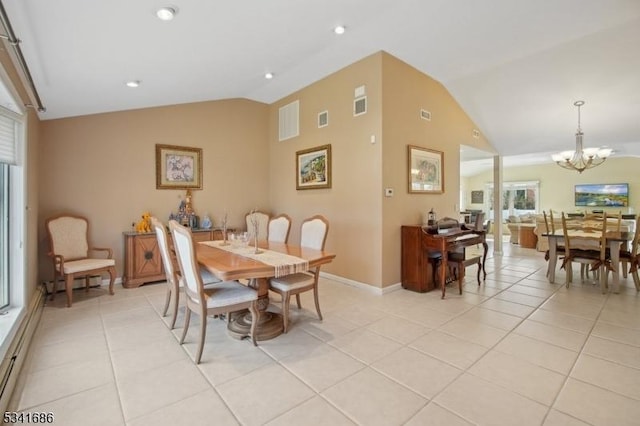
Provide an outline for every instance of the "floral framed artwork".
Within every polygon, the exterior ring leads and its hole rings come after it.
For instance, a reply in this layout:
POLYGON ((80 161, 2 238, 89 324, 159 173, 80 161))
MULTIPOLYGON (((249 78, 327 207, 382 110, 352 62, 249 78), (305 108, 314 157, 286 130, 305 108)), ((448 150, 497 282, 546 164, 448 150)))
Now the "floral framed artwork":
POLYGON ((202 189, 202 149, 181 146, 156 144, 156 189, 202 189))
POLYGON ((443 152, 410 145, 408 147, 408 193, 428 193, 439 194, 444 193, 444 156, 443 152))
POLYGON ((331 188, 331 145, 329 144, 303 150, 296 152, 296 190, 310 189, 331 188))

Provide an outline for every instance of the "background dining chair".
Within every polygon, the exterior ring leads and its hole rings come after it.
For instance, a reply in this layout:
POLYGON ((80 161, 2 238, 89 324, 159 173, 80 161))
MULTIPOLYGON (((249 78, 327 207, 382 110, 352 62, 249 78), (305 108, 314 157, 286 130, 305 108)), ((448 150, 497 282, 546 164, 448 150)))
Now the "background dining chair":
POLYGON ((592 218, 588 224, 582 223, 583 224, 570 225, 566 217, 564 211, 561 216, 563 229, 564 239, 565 254, 562 265, 566 272, 566 287, 569 288, 570 284, 573 280, 572 267, 573 262, 589 265, 590 269, 606 275, 600 279, 603 293, 606 288, 607 268, 610 261, 610 255, 607 251, 606 233, 607 231, 607 221, 606 212, 599 218, 592 218), (574 235, 570 235, 572 230, 582 231, 591 235, 588 237, 578 237, 574 235))
MULTIPOLYGON (((173 298, 172 316, 169 328, 174 329, 178 313, 180 294, 184 289, 177 266, 174 262, 174 256, 172 256, 170 248, 170 243, 165 225, 156 218, 151 216, 151 225, 156 235, 166 278, 167 290, 165 303, 162 316, 166 316, 171 301, 173 298)), ((208 285, 221 281, 212 274, 205 270, 201 269, 201 277, 206 289, 208 285)))
POLYGON ((281 214, 277 216, 270 219, 268 223, 268 233, 267 237, 268 241, 272 242, 276 242, 287 243, 289 235, 290 229, 291 221, 290 217, 285 214, 281 214))
POLYGON ((252 219, 257 221, 258 225, 258 234, 257 236, 259 241, 266 241, 268 236, 268 226, 270 218, 269 214, 259 211, 253 211, 245 215, 246 224, 249 237, 249 241, 252 241, 254 237, 254 230, 253 226, 252 219))
POLYGON ((640 278, 638 274, 638 269, 640 265, 640 221, 640 214, 637 214, 635 221, 635 226, 634 237, 629 248, 621 250, 620 257, 622 267, 626 268, 627 263, 629 266, 629 272, 632 276, 636 290, 640 292, 640 278))
MULTIPOLYGON (((299 309, 301 310, 300 293, 313 290, 315 305, 318 317, 322 320, 322 315, 320 309, 318 293, 318 284, 320 265, 310 272, 303 272, 287 275, 283 277, 273 278, 269 279, 269 289, 281 295, 283 304, 282 309, 284 325, 284 332, 288 332, 288 324, 290 297, 295 294, 297 303, 299 309)), ((300 246, 317 250, 324 250, 324 246, 326 241, 329 225, 328 220, 322 216, 317 215, 305 220, 301 226, 301 237, 300 246)))
POLYGON ((220 281, 205 290, 200 273, 200 268, 196 258, 195 246, 189 229, 172 220, 169 224, 172 233, 176 255, 181 272, 180 278, 183 282, 187 309, 186 310, 184 329, 179 344, 183 344, 188 330, 192 311, 200 316, 200 333, 198 347, 195 358, 195 363, 199 364, 201 359, 206 335, 207 319, 208 315, 227 314, 248 308, 252 315, 252 323, 250 331, 250 336, 254 345, 257 345, 255 333, 260 314, 257 308, 257 302, 258 296, 256 290, 242 285, 236 281, 220 281))
POLYGON ((64 280, 68 307, 72 307, 72 295, 74 278, 85 277, 86 290, 89 291, 90 277, 106 273, 110 275, 109 294, 114 295, 113 287, 116 273, 112 250, 108 248, 90 247, 88 236, 88 221, 85 217, 70 215, 60 215, 46 220, 45 226, 49 235, 50 249, 48 255, 52 258, 54 274, 53 286, 51 300, 53 300, 57 289, 58 279, 64 280), (89 256, 93 252, 106 252, 106 258, 89 256))

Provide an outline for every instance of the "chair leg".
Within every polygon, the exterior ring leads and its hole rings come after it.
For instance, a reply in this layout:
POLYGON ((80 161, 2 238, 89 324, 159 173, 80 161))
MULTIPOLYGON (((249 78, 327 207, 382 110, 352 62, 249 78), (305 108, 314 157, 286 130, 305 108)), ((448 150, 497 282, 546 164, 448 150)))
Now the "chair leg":
POLYGON ((300 294, 298 294, 300 293, 296 294, 296 300, 298 308, 298 309, 302 309, 301 305, 300 294))
POLYGON ((319 302, 318 288, 317 283, 316 284, 313 289, 314 297, 315 304, 317 313, 320 321, 324 320, 323 319, 320 309, 319 302))
MULTIPOLYGON (((175 326, 175 325, 177 318, 179 306, 179 292, 175 294, 173 308, 173 313, 171 322, 170 327, 171 331, 175 326)), ((170 294, 167 296, 170 297, 170 294)), ((171 292, 169 293, 174 293, 172 292, 171 292)))
POLYGON ((187 305, 185 316, 185 322, 183 328, 183 332, 179 342, 181 344, 183 344, 189 327, 191 314, 191 310, 187 305))
POLYGON ((109 293, 110 295, 114 295, 114 284, 116 276, 116 271, 115 267, 110 267, 108 271, 110 276, 109 293))
POLYGON ((200 333, 199 341, 195 363, 198 364, 200 363, 203 351, 206 334, 207 322, 207 318, 206 312, 203 312, 201 316, 200 333))
POLYGON ((283 323, 284 327, 283 332, 286 333, 288 332, 288 322, 290 299, 290 294, 288 293, 284 293, 283 295, 282 293, 283 301, 282 311, 283 317, 283 323))
POLYGON ((640 291, 640 278, 638 274, 637 270, 633 272, 632 271, 632 275, 636 290, 639 291, 640 291))
POLYGON ((459 294, 462 295, 462 287, 465 274, 465 267, 463 263, 464 262, 458 262, 457 266, 458 272, 458 280, 459 294))
POLYGON ((252 317, 252 322, 250 330, 250 337, 252 341, 254 346, 257 346, 256 337, 256 333, 257 325, 259 322, 260 316, 260 312, 257 307, 257 300, 251 304, 249 309, 251 313, 252 317))
POLYGON ((482 265, 480 261, 478 261, 478 269, 477 276, 478 286, 482 285, 481 284, 480 276, 481 274, 482 265))
POLYGON ((72 305, 72 295, 74 278, 73 274, 68 274, 66 275, 65 284, 65 289, 67 301, 67 307, 71 307, 72 305))
POLYGON ((162 316, 165 317, 167 313, 169 305, 171 298, 171 294, 172 292, 170 288, 168 286, 167 288, 165 302, 164 308, 163 309, 162 316))

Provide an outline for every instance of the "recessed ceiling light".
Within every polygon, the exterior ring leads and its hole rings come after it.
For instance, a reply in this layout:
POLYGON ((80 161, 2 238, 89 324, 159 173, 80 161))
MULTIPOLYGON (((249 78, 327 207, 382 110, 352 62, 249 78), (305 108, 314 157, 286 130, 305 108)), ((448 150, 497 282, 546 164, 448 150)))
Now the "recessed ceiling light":
POLYGON ((272 79, 274 76, 274 74, 270 72, 266 72, 268 73, 265 73, 264 77, 267 79, 272 79))
POLYGON ((171 6, 167 6, 161 8, 156 11, 156 14, 158 18, 164 21, 169 21, 173 19, 178 12, 178 8, 171 6))
POLYGON ((346 29, 344 26, 341 25, 334 27, 334 33, 340 35, 345 33, 346 29))
POLYGON ((132 80, 125 83, 127 87, 134 88, 139 87, 141 83, 141 81, 139 80, 132 80))

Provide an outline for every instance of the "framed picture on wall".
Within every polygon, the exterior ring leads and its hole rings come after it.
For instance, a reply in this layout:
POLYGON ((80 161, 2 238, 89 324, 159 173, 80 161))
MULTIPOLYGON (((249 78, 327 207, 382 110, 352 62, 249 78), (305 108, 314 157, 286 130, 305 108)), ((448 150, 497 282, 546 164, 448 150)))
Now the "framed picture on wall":
POLYGON ((180 146, 156 144, 156 189, 202 189, 202 149, 180 146))
POLYGON ((310 189, 331 188, 331 144, 298 151, 296 153, 296 190, 310 189))
POLYGON ((476 191, 471 191, 471 203, 474 204, 482 204, 483 202, 483 196, 484 192, 482 190, 478 190, 476 191))
POLYGON ((439 194, 444 193, 444 156, 443 152, 438 151, 416 146, 408 145, 408 193, 428 193, 439 194))

